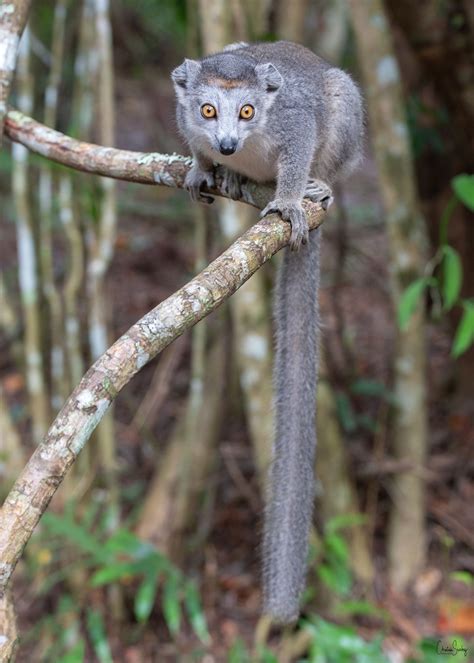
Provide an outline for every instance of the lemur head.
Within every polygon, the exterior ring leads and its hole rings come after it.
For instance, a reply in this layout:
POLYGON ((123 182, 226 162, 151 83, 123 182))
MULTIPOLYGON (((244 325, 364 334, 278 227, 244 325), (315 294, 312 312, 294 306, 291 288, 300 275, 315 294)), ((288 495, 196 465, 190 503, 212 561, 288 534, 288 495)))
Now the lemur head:
POLYGON ((274 65, 270 63, 257 64, 241 56, 236 56, 231 52, 224 52, 198 61, 187 59, 171 73, 178 101, 181 106, 185 122, 188 141, 198 143, 204 141, 215 151, 224 155, 230 155, 240 150, 249 136, 264 128, 267 114, 284 80, 274 65))

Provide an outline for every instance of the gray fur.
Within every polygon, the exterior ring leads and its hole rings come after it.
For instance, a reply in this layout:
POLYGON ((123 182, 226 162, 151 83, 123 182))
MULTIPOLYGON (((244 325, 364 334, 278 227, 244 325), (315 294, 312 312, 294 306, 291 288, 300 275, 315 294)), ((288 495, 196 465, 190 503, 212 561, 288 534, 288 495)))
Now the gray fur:
POLYGON ((236 50, 250 45, 246 42, 242 41, 238 42, 236 42, 226 45, 223 50, 224 52, 236 50))
POLYGON ((314 491, 315 419, 319 325, 318 303, 320 231, 314 231, 308 238, 308 228, 301 202, 305 196, 327 207, 332 201, 331 186, 337 178, 349 173, 360 159, 363 130, 362 102, 357 86, 345 72, 333 67, 304 47, 288 42, 255 44, 232 44, 223 51, 198 61, 187 60, 172 73, 177 95, 177 117, 179 129, 193 152, 194 164, 185 181, 193 200, 202 200, 202 184, 212 185, 214 163, 223 164, 228 170, 225 184, 231 197, 239 197, 242 177, 261 182, 276 182, 275 197, 260 214, 279 212, 291 225, 290 250, 286 249, 275 292, 276 355, 274 374, 276 417, 274 453, 265 518, 263 551, 264 563, 264 611, 280 622, 287 623, 297 618, 306 574, 306 561, 314 491), (248 121, 239 119, 240 107, 250 103, 255 109, 254 117, 248 121), (205 102, 217 108, 217 118, 205 119, 199 111, 205 102), (236 151, 227 157, 219 151, 223 140, 236 143, 236 151), (306 242, 308 247, 296 252, 306 242))

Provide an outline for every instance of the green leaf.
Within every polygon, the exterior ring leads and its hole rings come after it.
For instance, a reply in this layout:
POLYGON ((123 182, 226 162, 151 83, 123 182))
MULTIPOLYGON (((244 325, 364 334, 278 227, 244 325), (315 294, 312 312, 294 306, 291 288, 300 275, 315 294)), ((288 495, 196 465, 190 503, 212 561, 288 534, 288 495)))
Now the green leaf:
POLYGON ((109 584, 128 577, 135 575, 139 572, 136 562, 124 562, 122 563, 112 563, 98 570, 91 578, 91 585, 95 587, 109 584))
POLYGON ((104 622, 100 612, 92 609, 88 609, 86 614, 87 628, 94 650, 100 663, 113 663, 113 659, 107 638, 104 622))
POLYGON ((205 616, 203 612, 198 592, 196 586, 193 582, 188 582, 185 587, 185 593, 184 600, 188 616, 194 631, 198 638, 205 644, 210 643, 210 638, 207 627, 205 616))
POLYGON ((407 663, 440 663, 440 658, 444 658, 438 652, 438 639, 430 638, 425 638, 419 642, 417 646, 417 654, 416 658, 410 658, 407 663))
POLYGON ((381 398, 392 404, 395 399, 394 394, 381 382, 374 380, 361 378, 354 381, 351 385, 351 392, 357 395, 368 396, 376 396, 381 398))
POLYGON ((424 291, 429 284, 431 279, 427 277, 423 277, 416 280, 409 285, 402 294, 399 304, 398 311, 398 322, 401 329, 406 327, 412 315, 413 314, 424 291))
POLYGON ((363 429, 370 431, 372 433, 378 432, 379 428, 379 424, 374 418, 369 415, 365 414, 366 415, 359 415, 356 419, 358 426, 363 429))
POLYGON ((386 616, 387 614, 384 610, 373 604, 367 601, 345 601, 338 606, 337 607, 337 611, 345 615, 358 616, 386 616))
POLYGON ((267 648, 264 649, 264 650, 260 652, 260 659, 261 663, 278 663, 278 659, 277 659, 276 655, 267 648))
POLYGON ((373 640, 368 642, 362 639, 353 628, 342 626, 317 618, 313 619, 313 627, 308 628, 305 624, 305 629, 310 632, 312 640, 310 644, 311 662, 324 663, 387 663, 387 658, 383 655, 381 635, 373 640))
POLYGON ((163 589, 163 595, 162 604, 165 620, 170 631, 174 635, 179 632, 181 620, 181 609, 179 599, 179 581, 178 574, 175 572, 171 572, 166 579, 163 589))
POLYGON ((459 200, 469 209, 474 212, 474 175, 462 174, 453 178, 451 184, 459 200))
POLYGON ((81 640, 69 652, 57 659, 57 663, 83 663, 84 659, 85 651, 85 644, 83 640, 81 640))
POLYGON ((356 419, 351 402, 347 395, 342 392, 337 392, 336 397, 336 406, 338 417, 345 432, 350 433, 354 432, 357 427, 356 419))
POLYGON ((474 302, 467 300, 463 302, 464 312, 456 332, 452 348, 452 353, 454 357, 458 357, 466 351, 474 342, 474 302))
POLYGON ((449 311, 458 299, 462 283, 462 264, 458 252, 449 245, 444 245, 442 249, 444 256, 443 263, 443 276, 442 289, 444 309, 449 311))
POLYGON ((468 586, 472 586, 474 583, 474 575, 467 571, 458 571, 450 573, 450 578, 456 581, 464 583, 468 586))
POLYGON ((150 554, 150 552, 156 552, 153 547, 149 543, 142 540, 130 531, 125 529, 118 529, 107 541, 104 546, 107 551, 115 553, 121 553, 138 558, 150 554))
POLYGON ((345 595, 350 590, 351 584, 351 578, 349 570, 345 567, 340 565, 324 564, 320 564, 317 568, 317 573, 322 582, 328 587, 336 593, 340 595, 345 595))
POLYGON ((335 534, 330 534, 325 536, 325 543, 327 550, 327 554, 336 558, 341 562, 344 563, 347 561, 349 554, 348 548, 346 543, 342 536, 335 534))
POLYGON ((232 645, 228 653, 228 658, 227 663, 246 663, 249 661, 250 657, 248 652, 243 641, 239 637, 232 645))
POLYGON ((43 515, 43 526, 51 533, 62 537, 77 548, 94 557, 97 561, 105 563, 110 559, 101 541, 95 537, 85 528, 76 522, 71 518, 59 516, 50 512, 43 515))
POLYGON ((159 572, 155 571, 146 575, 139 588, 134 600, 134 612, 136 617, 139 622, 147 622, 153 608, 158 587, 159 572))
POLYGON ((325 525, 325 533, 332 533, 345 528, 352 527, 358 525, 362 525, 367 522, 367 518, 364 514, 354 513, 346 513, 336 516, 332 517, 325 525))

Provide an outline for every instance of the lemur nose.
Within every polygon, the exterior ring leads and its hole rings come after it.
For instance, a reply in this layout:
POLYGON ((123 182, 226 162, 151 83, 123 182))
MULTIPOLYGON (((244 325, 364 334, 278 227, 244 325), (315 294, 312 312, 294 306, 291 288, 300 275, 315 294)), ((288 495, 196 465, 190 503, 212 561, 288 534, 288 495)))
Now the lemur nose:
POLYGON ((220 141, 219 145, 220 151, 223 155, 230 155, 234 153, 236 149, 237 144, 237 140, 233 138, 225 138, 220 141))

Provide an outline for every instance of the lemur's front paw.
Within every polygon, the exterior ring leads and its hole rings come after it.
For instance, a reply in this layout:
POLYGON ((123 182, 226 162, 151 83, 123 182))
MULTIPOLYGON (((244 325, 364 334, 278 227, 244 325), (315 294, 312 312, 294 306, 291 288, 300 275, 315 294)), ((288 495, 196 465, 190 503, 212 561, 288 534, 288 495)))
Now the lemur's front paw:
POLYGON ((262 211, 260 216, 263 217, 271 213, 280 213, 283 220, 290 222, 291 226, 290 246, 293 251, 299 250, 300 246, 307 243, 309 234, 308 225, 304 211, 300 203, 277 198, 269 203, 262 211))
POLYGON ((309 179, 305 190, 304 197, 316 203, 319 202, 325 211, 327 210, 334 200, 332 190, 326 183, 321 180, 313 179, 309 179))
POLYGON ((210 204, 214 199, 210 196, 202 193, 200 188, 204 185, 210 188, 215 186, 214 172, 210 171, 205 171, 200 169, 197 165, 193 165, 186 175, 184 186, 189 193, 191 198, 194 202, 198 202, 210 204))
POLYGON ((246 179, 238 173, 226 168, 224 169, 222 186, 224 191, 229 195, 232 200, 237 200, 241 199, 242 195, 242 185, 246 179))

